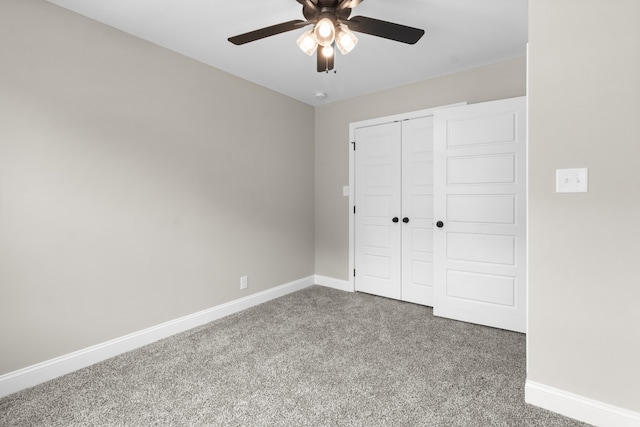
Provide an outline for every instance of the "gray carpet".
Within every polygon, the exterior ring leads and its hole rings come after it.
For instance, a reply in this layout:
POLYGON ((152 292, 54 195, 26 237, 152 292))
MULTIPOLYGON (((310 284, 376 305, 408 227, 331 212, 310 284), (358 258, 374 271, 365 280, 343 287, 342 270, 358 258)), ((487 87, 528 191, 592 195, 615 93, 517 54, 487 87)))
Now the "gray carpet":
POLYGON ((0 426, 147 425, 280 426, 578 426, 582 424, 524 403, 525 357, 525 335, 434 317, 430 308, 363 294, 355 294, 314 286, 153 344, 4 398, 0 400, 0 426))

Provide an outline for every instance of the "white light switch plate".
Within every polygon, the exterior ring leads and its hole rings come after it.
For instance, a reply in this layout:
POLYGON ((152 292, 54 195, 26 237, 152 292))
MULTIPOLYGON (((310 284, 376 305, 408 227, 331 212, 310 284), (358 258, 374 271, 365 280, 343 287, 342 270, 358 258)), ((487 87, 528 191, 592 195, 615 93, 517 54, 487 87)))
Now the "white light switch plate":
POLYGON ((573 169, 556 169, 556 193, 573 193, 588 192, 588 168, 575 168, 573 169))

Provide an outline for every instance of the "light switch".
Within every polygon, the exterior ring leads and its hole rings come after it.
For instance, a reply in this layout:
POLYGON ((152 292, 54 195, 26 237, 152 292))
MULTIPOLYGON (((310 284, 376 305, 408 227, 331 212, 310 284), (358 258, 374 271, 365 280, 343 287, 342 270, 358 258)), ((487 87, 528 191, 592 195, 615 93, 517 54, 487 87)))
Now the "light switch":
POLYGON ((571 193, 588 192, 588 168, 575 168, 573 169, 556 169, 556 193, 571 193))
POLYGON ((343 196, 348 197, 349 195, 349 186, 343 186, 343 196))

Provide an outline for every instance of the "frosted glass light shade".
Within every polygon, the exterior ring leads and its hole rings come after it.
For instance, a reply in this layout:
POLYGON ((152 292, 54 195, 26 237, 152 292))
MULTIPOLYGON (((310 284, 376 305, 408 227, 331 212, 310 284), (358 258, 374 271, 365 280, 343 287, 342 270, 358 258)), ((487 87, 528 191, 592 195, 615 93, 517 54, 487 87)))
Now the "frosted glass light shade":
POLYGON ((348 54, 357 44, 358 40, 354 33, 350 31, 346 25, 339 24, 338 28, 336 32, 336 44, 341 53, 344 55, 348 54))
POLYGON ((297 40, 297 43, 301 50, 310 56, 314 54, 318 46, 314 35, 314 31, 315 30, 311 29, 302 34, 297 40))
POLYGON ((319 45, 326 46, 330 46, 334 42, 335 38, 335 28, 333 22, 328 18, 323 18, 317 22, 314 28, 314 32, 316 40, 319 45))

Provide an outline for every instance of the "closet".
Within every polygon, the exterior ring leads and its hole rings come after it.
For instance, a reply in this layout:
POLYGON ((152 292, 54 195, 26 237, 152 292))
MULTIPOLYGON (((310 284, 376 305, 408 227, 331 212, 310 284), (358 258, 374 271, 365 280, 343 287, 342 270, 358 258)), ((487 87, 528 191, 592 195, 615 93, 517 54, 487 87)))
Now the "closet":
POLYGON ((526 320, 526 97, 466 105, 450 106, 350 124, 350 185, 353 190, 350 194, 350 266, 353 276, 350 280, 354 290, 433 307, 435 315, 517 331, 525 332, 526 320))
POLYGON ((356 221, 355 236, 356 290, 396 299, 427 305, 433 304, 433 116, 429 116, 362 127, 355 129, 356 171, 355 193, 356 221))

